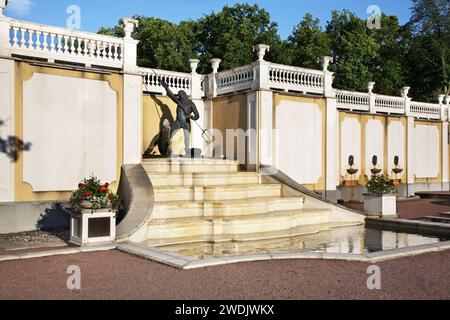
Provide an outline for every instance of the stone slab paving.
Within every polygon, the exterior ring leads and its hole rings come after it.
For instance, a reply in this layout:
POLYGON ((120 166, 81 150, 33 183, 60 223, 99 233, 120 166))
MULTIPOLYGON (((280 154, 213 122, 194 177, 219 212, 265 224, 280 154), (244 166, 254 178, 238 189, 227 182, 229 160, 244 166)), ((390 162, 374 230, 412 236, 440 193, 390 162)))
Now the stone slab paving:
POLYGON ((327 260, 291 260, 287 259, 241 263, 190 270, 182 270, 115 250, 111 251, 86 253, 24 260, 0 262, 0 299, 173 299, 177 300, 228 299, 248 300, 257 299, 431 299, 450 299, 450 250, 430 253, 376 263, 381 269, 381 290, 368 290, 367 285, 368 276, 367 269, 372 263, 327 260), (68 276, 65 270, 73 264, 81 268, 81 291, 72 291, 67 289, 66 284, 68 276))
MULTIPOLYGON (((434 199, 422 199, 418 200, 409 200, 401 201, 397 202, 397 209, 399 218, 404 219, 414 219, 446 212, 450 212, 450 200, 434 199)), ((344 203, 343 205, 349 208, 362 211, 364 206, 362 203, 356 203, 353 202, 349 203, 344 203)))

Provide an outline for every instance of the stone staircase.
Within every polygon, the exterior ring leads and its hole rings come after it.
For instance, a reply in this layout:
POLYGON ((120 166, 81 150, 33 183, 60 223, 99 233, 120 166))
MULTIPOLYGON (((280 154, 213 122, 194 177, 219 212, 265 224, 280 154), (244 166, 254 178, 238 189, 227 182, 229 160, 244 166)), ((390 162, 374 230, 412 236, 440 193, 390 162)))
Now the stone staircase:
POLYGON ((239 172, 239 165, 236 161, 207 159, 154 159, 143 161, 143 165, 154 187, 155 199, 154 209, 148 224, 146 245, 159 246, 206 241, 213 242, 241 241, 278 238, 307 233, 313 233, 324 229, 342 226, 355 225, 355 222, 333 221, 331 211, 327 209, 317 209, 305 208, 305 198, 296 196, 283 196, 282 184, 263 184, 261 174, 254 172, 239 172))

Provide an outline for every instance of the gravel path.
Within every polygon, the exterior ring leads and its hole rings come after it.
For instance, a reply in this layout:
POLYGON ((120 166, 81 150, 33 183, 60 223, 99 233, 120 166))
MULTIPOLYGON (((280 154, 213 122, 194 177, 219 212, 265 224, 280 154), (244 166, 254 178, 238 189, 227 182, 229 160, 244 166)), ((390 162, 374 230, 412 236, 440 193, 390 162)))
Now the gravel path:
POLYGON ((427 254, 379 263, 382 279, 382 291, 371 291, 366 288, 368 264, 338 261, 301 260, 293 261, 269 261, 239 264, 186 271, 176 269, 116 251, 110 251, 9 262, 0 262, 0 299, 176 299, 353 299, 450 299, 450 251, 427 254), (81 291, 69 291, 66 287, 67 275, 66 270, 69 265, 78 265, 81 269, 81 291))

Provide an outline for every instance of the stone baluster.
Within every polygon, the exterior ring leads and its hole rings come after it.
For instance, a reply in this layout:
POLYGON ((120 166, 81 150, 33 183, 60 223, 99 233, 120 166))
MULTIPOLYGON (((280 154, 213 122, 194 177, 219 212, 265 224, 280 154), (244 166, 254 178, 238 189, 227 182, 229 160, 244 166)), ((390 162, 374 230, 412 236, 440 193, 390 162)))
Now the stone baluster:
POLYGON ((209 81, 208 84, 208 89, 207 96, 208 98, 212 98, 217 97, 217 76, 221 61, 223 60, 216 58, 210 60, 211 65, 212 69, 212 73, 208 76, 209 81))
POLYGON ((405 100, 405 115, 407 116, 411 116, 411 102, 412 100, 408 95, 411 88, 409 87, 403 87, 401 90, 401 95, 405 100))
POLYGON ((444 95, 440 95, 438 101, 439 101, 440 109, 440 117, 442 122, 448 121, 448 105, 449 99, 444 95))
POLYGON ((132 38, 132 33, 139 24, 138 20, 133 19, 129 18, 125 18, 121 21, 125 32, 124 43, 122 55, 123 67, 124 71, 133 73, 137 73, 138 69, 137 64, 137 46, 139 41, 132 38))
POLYGON ((333 90, 334 73, 330 71, 329 72, 329 67, 332 62, 333 64, 334 58, 329 56, 324 56, 322 59, 322 64, 324 75, 324 84, 323 82, 324 88, 324 96, 333 98, 336 97, 336 93, 334 89, 333 90))
POLYGON ((369 111, 371 114, 375 114, 376 112, 376 95, 373 91, 376 83, 374 82, 369 82, 368 85, 369 103, 369 111))
MULTIPOLYGON (((270 76, 269 71, 270 63, 264 60, 266 53, 270 51, 270 46, 265 44, 258 44, 253 47, 253 51, 257 53, 258 61, 253 64, 254 74, 254 83, 253 81, 252 89, 256 90, 261 89, 266 89, 266 90, 270 89, 270 76)), ((290 75, 286 74, 286 79, 290 75)))
POLYGON ((196 59, 191 59, 189 60, 191 71, 191 86, 190 84, 191 90, 191 98, 194 99, 201 99, 202 97, 201 82, 201 75, 197 74, 197 70, 200 60, 196 59))

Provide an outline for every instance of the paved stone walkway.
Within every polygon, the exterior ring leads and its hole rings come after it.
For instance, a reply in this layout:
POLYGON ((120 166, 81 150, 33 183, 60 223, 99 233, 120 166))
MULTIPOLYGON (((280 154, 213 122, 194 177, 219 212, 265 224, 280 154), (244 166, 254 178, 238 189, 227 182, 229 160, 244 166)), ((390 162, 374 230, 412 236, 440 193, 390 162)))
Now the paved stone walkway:
MULTIPOLYGON (((425 216, 436 215, 443 212, 450 212, 450 200, 430 199, 422 199, 418 200, 414 200, 398 201, 397 206, 398 214, 401 219, 411 219, 420 218, 425 216)), ((362 211, 364 206, 362 203, 344 203, 343 205, 350 208, 362 211)))
POLYGON ((298 260, 286 261, 270 261, 247 263, 184 271, 142 259, 114 250, 114 251, 91 253, 18 261, 0 262, 0 299, 176 299, 348 299, 450 299, 450 251, 427 254, 379 263, 382 279, 382 291, 369 291, 366 285, 368 264, 339 261, 298 260), (78 265, 81 269, 81 291, 69 291, 66 286, 67 277, 66 270, 69 265, 78 265))

